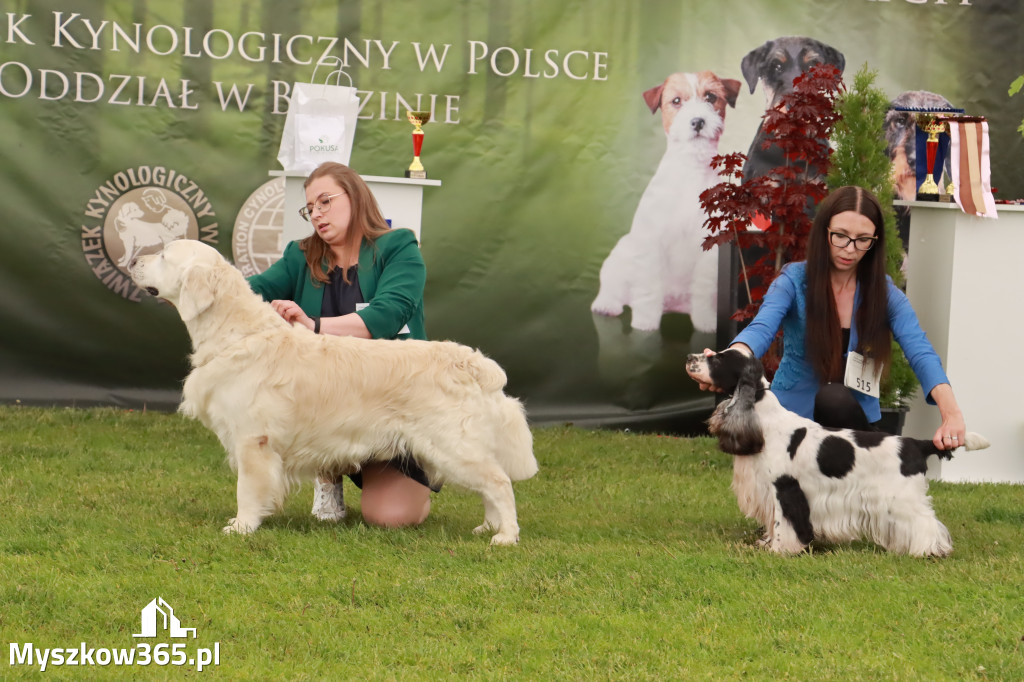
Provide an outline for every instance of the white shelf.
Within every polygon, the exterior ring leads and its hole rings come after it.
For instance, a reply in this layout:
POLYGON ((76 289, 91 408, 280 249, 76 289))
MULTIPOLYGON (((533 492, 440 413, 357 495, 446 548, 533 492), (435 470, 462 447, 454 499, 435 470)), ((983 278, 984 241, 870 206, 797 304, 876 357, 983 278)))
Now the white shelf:
MULTIPOLYGON (((930 473, 948 481, 987 481, 1024 483, 1024 414, 1012 389, 1024 382, 1024 365, 1009 359, 1004 349, 1016 347, 1024 337, 1024 323, 1015 302, 1024 290, 1024 272, 1019 259, 1024 250, 1024 206, 997 205, 997 220, 967 215, 953 202, 896 202, 911 208, 907 281, 907 294, 929 338, 943 362, 969 430, 979 432, 992 443, 989 449, 973 452, 955 451, 952 461, 942 461, 930 473)), ((920 394, 912 404, 903 433, 930 440, 941 422, 937 407, 927 405, 920 394)))
MULTIPOLYGON (((366 182, 394 184, 401 185, 441 186, 442 181, 434 179, 417 179, 401 177, 360 175, 366 182)), ((291 172, 280 170, 269 171, 269 175, 273 177, 300 178, 304 181, 308 174, 297 172, 291 172)))

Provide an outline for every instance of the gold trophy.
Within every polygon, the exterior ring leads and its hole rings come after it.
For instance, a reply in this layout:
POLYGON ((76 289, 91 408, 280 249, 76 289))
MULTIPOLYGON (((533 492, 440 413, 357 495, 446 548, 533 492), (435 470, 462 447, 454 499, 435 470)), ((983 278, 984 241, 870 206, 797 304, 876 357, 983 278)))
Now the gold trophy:
POLYGON ((934 167, 939 144, 939 134, 945 131, 946 123, 936 117, 929 117, 926 121, 919 125, 928 135, 926 142, 926 177, 918 189, 916 199, 924 201, 939 201, 939 187, 934 178, 934 167))
POLYGON ((414 157, 412 162, 405 174, 406 178, 425 179, 427 174, 420 160, 420 155, 422 147, 424 134, 422 130, 422 126, 428 123, 432 114, 428 111, 413 111, 407 110, 406 112, 408 121, 416 127, 412 134, 413 140, 414 157))

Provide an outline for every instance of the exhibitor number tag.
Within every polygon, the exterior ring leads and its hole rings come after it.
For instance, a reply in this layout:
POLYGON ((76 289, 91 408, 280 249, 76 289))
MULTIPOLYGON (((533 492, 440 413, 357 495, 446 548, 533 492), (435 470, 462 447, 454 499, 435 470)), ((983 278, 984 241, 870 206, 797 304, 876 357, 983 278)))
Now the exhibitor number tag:
POLYGON ((848 353, 844 382, 847 387, 875 398, 880 398, 880 384, 881 368, 877 368, 873 360, 865 358, 860 354, 852 351, 848 353))

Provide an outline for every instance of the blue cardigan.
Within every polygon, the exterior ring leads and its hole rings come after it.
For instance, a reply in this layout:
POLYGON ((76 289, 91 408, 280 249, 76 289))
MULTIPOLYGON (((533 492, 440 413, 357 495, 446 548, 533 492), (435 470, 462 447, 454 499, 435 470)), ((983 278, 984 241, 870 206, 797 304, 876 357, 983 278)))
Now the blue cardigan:
MULTIPOLYGON (((394 229, 369 242, 364 239, 360 247, 357 275, 363 298, 370 305, 355 313, 361 317, 372 337, 385 339, 404 338, 426 339, 423 305, 426 269, 414 232, 407 229, 394 229), (397 334, 405 325, 409 326, 410 334, 397 334)), ((263 273, 248 278, 249 286, 266 300, 293 300, 310 316, 320 316, 326 286, 311 279, 304 254, 297 241, 288 244, 281 258, 263 273)))
MULTIPOLYGON (((797 262, 786 265, 771 285, 755 318, 733 341, 746 344, 758 358, 765 353, 781 327, 783 331, 783 356, 770 388, 785 408, 807 418, 812 418, 814 402, 820 383, 806 356, 805 340, 807 315, 806 304, 806 262, 797 262)), ((890 328, 922 386, 927 402, 934 404, 929 392, 937 385, 949 382, 938 357, 920 326, 915 313, 905 294, 890 281, 888 285, 888 315, 890 328)), ((881 418, 879 400, 860 392, 853 391, 870 423, 881 418)), ((844 361, 849 351, 857 348, 856 312, 862 299, 859 283, 855 295, 849 346, 843 354, 844 361)))

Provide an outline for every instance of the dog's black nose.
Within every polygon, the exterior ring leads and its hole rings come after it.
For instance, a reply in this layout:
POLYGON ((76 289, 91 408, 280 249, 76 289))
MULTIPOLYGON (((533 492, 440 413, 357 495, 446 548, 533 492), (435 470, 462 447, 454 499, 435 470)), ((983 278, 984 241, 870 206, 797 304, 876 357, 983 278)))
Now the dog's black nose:
POLYGON ((703 128, 706 124, 705 118, 697 118, 691 119, 691 126, 695 132, 700 133, 703 128))

